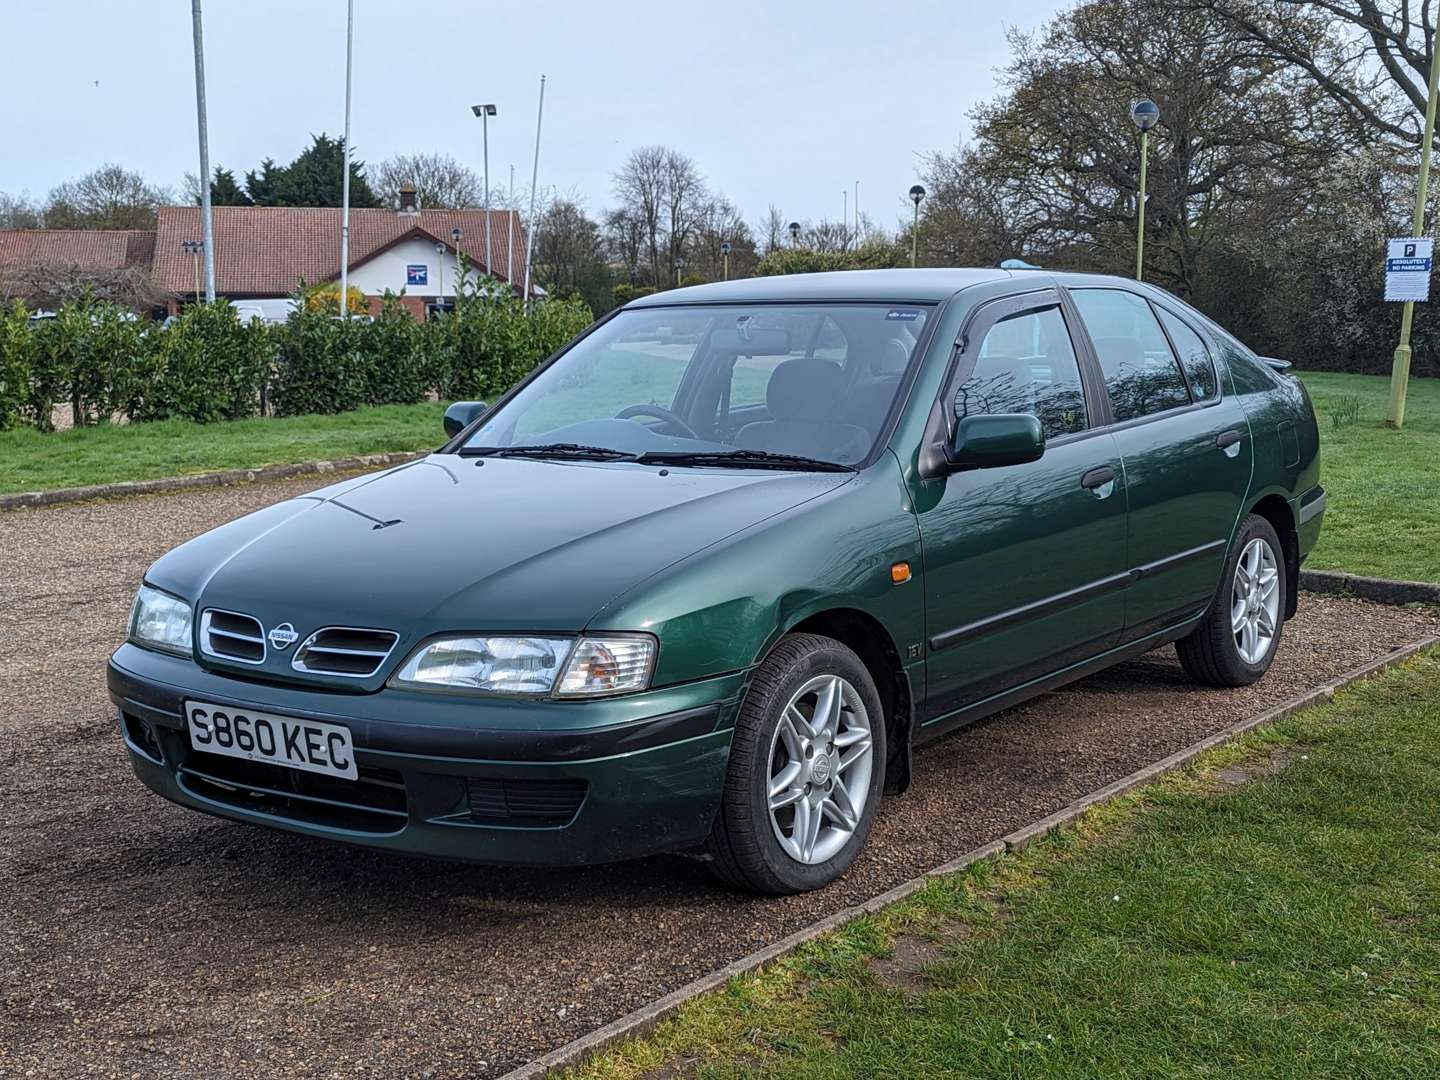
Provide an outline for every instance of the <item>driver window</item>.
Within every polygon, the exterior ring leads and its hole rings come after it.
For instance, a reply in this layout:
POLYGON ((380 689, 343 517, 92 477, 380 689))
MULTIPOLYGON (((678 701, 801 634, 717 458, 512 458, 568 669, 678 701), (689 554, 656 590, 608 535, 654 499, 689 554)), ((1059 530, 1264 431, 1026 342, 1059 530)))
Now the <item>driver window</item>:
POLYGON ((1047 440, 1084 430, 1088 424, 1079 366, 1064 319, 1056 307, 1009 317, 993 325, 982 340, 974 369, 959 388, 955 402, 957 418, 980 414, 1028 414, 1038 417, 1047 440))
POLYGON ((516 422, 514 437, 516 443, 598 415, 613 415, 630 406, 648 404, 671 409, 683 375, 712 320, 707 316, 688 316, 680 312, 660 323, 644 319, 633 333, 610 340, 567 370, 562 384, 522 414, 516 422))

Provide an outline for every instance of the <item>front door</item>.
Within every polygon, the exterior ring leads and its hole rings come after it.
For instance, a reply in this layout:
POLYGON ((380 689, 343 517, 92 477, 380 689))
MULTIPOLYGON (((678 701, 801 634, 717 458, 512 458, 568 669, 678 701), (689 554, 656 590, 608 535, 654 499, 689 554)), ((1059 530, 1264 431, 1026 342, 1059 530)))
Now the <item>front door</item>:
POLYGON ((964 472, 922 482, 916 501, 925 559, 927 675, 926 724, 943 724, 959 710, 1108 649, 1118 641, 1123 625, 1126 500, 1122 459, 1111 435, 1095 430, 1094 386, 1089 400, 1058 293, 1048 290, 989 304, 978 313, 947 389, 945 405, 961 417, 978 413, 1027 413, 1040 418, 1047 442, 1043 458, 1029 464, 964 472))
POLYGON ((1173 312, 1125 289, 1086 288, 1070 290, 1104 377, 1115 425, 1115 437, 1123 461, 1129 509, 1127 548, 1133 583, 1126 592, 1126 640, 1136 640, 1197 615, 1207 607, 1215 592, 1251 476, 1251 442, 1245 412, 1236 398, 1223 394, 1208 350, 1196 331, 1173 312))

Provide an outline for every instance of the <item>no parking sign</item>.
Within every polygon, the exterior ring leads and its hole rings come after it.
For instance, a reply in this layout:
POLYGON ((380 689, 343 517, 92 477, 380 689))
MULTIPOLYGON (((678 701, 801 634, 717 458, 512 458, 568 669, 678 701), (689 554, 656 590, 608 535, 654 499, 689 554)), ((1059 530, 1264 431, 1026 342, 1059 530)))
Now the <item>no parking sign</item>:
POLYGON ((1388 241, 1386 266, 1385 301, 1428 302, 1433 256, 1433 240, 1426 238, 1401 238, 1388 241))

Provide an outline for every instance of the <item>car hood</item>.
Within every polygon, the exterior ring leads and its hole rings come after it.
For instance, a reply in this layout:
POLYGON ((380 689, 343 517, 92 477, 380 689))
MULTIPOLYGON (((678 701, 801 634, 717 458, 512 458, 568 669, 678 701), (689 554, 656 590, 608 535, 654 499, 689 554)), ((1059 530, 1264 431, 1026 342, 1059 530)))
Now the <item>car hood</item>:
POLYGON ((404 641, 446 630, 580 630, 609 600, 682 558, 847 482, 849 474, 675 468, 665 471, 633 464, 466 458, 437 454, 407 465, 272 506, 196 538, 162 558, 147 574, 147 580, 196 604, 250 613, 268 627, 288 621, 302 634, 328 624, 396 629, 404 641))

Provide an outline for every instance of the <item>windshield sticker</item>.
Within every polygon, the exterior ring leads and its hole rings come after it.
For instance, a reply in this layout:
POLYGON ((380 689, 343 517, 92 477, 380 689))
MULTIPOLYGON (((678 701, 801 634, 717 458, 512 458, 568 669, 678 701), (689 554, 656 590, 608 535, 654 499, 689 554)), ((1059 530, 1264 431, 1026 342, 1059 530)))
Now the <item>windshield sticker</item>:
POLYGON ((919 318, 920 311, 912 309, 896 309, 888 312, 886 316, 886 321, 914 321, 919 318))

